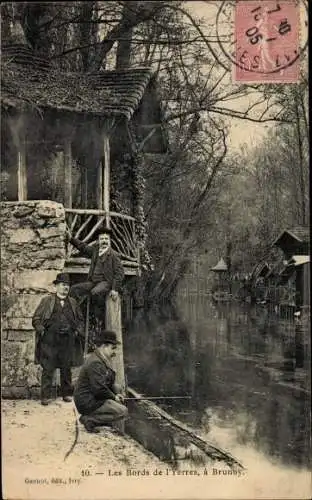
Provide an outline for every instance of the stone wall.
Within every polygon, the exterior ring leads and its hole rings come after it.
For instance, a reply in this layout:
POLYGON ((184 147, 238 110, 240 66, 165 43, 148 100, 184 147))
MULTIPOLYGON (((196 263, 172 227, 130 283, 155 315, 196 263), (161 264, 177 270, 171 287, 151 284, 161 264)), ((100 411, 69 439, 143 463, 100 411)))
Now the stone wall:
POLYGON ((53 281, 57 273, 63 270, 65 259, 65 247, 64 243, 65 229, 65 212, 63 206, 55 201, 38 201, 14 202, 1 202, 0 218, 1 224, 1 323, 2 361, 2 397, 22 398, 35 397, 39 394, 41 368, 34 364, 34 332, 31 322, 34 311, 42 297, 48 292, 53 290, 53 281))

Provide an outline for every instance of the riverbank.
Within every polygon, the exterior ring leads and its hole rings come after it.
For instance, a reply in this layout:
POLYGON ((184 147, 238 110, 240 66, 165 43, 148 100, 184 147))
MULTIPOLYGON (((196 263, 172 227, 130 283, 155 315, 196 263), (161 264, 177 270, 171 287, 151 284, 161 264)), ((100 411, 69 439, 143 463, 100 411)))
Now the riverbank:
POLYGON ((132 469, 149 470, 165 465, 159 460, 128 436, 121 436, 110 431, 102 429, 100 434, 91 434, 86 432, 83 426, 79 423, 79 437, 76 446, 64 463, 64 458, 74 441, 75 437, 75 416, 72 403, 65 403, 61 399, 57 399, 48 406, 41 406, 40 401, 28 400, 2 400, 2 465, 4 498, 8 499, 19 498, 25 498, 14 488, 20 479, 27 488, 27 498, 35 498, 34 488, 42 485, 30 482, 46 479, 50 485, 52 479, 79 481, 83 481, 86 477, 102 474, 109 474, 109 470, 114 471, 132 469))

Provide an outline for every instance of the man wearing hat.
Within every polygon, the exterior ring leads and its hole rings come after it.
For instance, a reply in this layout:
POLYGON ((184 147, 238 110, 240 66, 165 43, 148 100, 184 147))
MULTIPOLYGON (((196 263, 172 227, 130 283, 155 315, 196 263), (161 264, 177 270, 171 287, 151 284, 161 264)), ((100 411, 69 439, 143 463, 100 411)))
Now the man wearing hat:
POLYGON ((81 310, 75 299, 69 297, 70 283, 69 275, 65 273, 59 273, 54 281, 56 292, 44 297, 39 304, 34 314, 32 322, 36 332, 35 363, 39 364, 43 367, 41 379, 41 404, 48 405, 51 398, 53 377, 56 368, 60 368, 60 380, 62 397, 65 402, 71 402, 72 383, 71 370, 71 366, 80 366, 83 362, 84 325, 81 310))
POLYGON ((123 397, 120 393, 118 386, 115 383, 115 372, 112 366, 111 361, 120 342, 117 341, 115 332, 107 330, 102 330, 99 334, 95 341, 96 348, 89 356, 81 369, 74 391, 74 399, 76 407, 81 415, 80 422, 84 424, 86 431, 95 433, 99 432, 98 426, 110 425, 116 422, 124 420, 127 415, 128 411, 126 407, 123 403, 123 397))
POLYGON ((124 278, 124 272, 122 263, 117 253, 111 247, 111 231, 108 229, 103 229, 98 234, 98 240, 95 246, 88 245, 73 237, 68 230, 69 241, 83 254, 92 259, 91 260, 87 281, 76 284, 71 288, 71 294, 80 304, 86 295, 90 294, 96 309, 96 316, 100 317, 105 301, 105 296, 109 293, 111 297, 115 300, 118 294, 121 290, 122 283, 124 278))

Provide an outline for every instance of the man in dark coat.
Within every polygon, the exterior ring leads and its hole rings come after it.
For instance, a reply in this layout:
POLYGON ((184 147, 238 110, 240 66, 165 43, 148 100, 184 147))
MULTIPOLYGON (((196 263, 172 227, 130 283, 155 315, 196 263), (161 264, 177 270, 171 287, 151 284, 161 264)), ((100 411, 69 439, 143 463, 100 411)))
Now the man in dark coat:
POLYGON ((36 332, 35 363, 39 364, 43 367, 41 381, 41 403, 46 406, 51 399, 53 376, 56 369, 60 367, 60 380, 62 397, 65 402, 71 402, 72 383, 71 366, 80 366, 83 362, 84 325, 82 314, 80 308, 75 299, 69 296, 70 282, 69 275, 65 273, 59 273, 53 283, 56 285, 56 293, 44 297, 39 304, 34 314, 32 322, 36 332))
POLYGON ((98 426, 109 425, 124 420, 127 415, 128 411, 126 407, 123 403, 123 397, 120 392, 120 388, 115 384, 115 372, 112 367, 111 362, 118 344, 115 332, 104 330, 103 329, 95 340, 96 349, 90 355, 81 369, 74 391, 74 399, 77 410, 81 413, 80 422, 84 424, 85 428, 89 432, 99 432, 98 426))
POLYGON ((71 288, 70 294, 80 303, 86 295, 91 295, 96 311, 96 316, 101 316, 101 311, 105 304, 105 297, 107 293, 115 300, 121 290, 124 277, 124 272, 122 263, 118 255, 111 247, 110 229, 105 229, 98 233, 98 241, 96 245, 92 246, 88 245, 73 237, 69 233, 70 242, 83 254, 92 259, 91 260, 87 281, 76 284, 71 288))

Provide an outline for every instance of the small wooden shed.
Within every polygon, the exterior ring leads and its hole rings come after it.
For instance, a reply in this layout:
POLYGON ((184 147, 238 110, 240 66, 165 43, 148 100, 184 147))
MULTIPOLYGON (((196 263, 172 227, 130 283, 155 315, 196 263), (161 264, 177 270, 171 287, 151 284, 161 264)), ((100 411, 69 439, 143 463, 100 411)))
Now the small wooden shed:
POLYGON ((309 255, 310 231, 309 226, 297 226, 290 229, 284 230, 274 241, 272 245, 277 247, 281 249, 284 254, 286 259, 288 260, 294 255, 309 255))
POLYGON ((279 287, 288 290, 287 301, 294 304, 296 307, 309 306, 310 302, 310 259, 309 255, 310 241, 310 228, 307 226, 297 226, 290 229, 284 230, 272 244, 281 249, 284 256, 283 265, 279 272, 277 282, 279 287))
POLYGON ((293 255, 287 264, 287 268, 291 273, 295 273, 296 299, 296 306, 299 307, 310 306, 310 255, 293 255))
POLYGON ((211 270, 213 272, 220 276, 224 275, 228 271, 228 267, 225 262, 223 258, 221 258, 218 262, 211 270))
MULTIPOLYGON (((228 267, 226 263, 222 257, 218 262, 211 270, 215 275, 215 280, 214 284, 213 289, 212 288, 213 293, 222 292, 230 292, 230 285, 228 273, 228 267)), ((220 297, 218 297, 219 301, 220 297)))

